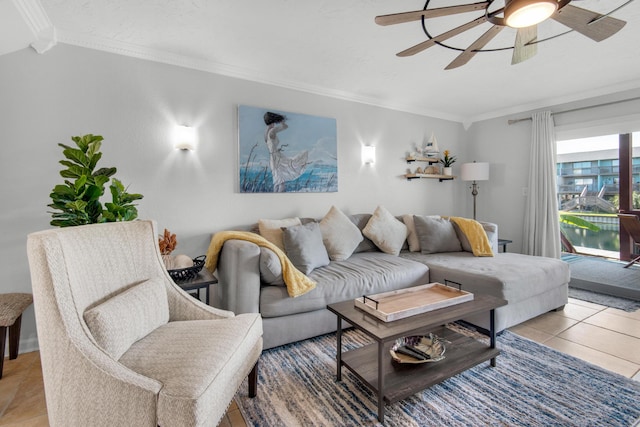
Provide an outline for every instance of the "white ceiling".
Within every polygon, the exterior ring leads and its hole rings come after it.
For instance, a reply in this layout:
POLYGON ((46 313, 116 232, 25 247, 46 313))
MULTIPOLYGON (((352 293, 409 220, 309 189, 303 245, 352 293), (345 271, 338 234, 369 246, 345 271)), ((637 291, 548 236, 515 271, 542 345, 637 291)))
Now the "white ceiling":
MULTIPOLYGON (((622 30, 607 40, 597 43, 575 32, 539 44, 536 57, 515 66, 510 65, 512 50, 478 53, 466 66, 446 72, 443 68, 460 53, 437 45, 412 57, 400 58, 394 54, 426 39, 419 21, 384 27, 374 24, 374 16, 423 9, 422 0, 387 1, 383 0, 272 0, 268 1, 208 0, 0 0, 0 40, 10 30, 9 42, 0 42, 0 54, 10 52, 16 44, 26 46, 31 42, 55 39, 59 42, 99 49, 366 103, 468 123, 479 120, 602 95, 640 88, 640 1, 634 1, 612 15, 628 22, 622 30), (23 28, 8 29, 18 19, 11 6, 22 14, 23 28), (39 17, 40 27, 28 23, 34 16, 39 17), (27 36, 25 41, 24 24, 30 31, 27 36)), ((438 34, 480 16, 474 12, 461 15, 430 19, 427 23, 432 34, 438 34)), ((627 0, 575 0, 573 5, 607 14, 627 0)), ((448 41, 452 46, 465 48, 490 27, 488 23, 448 41)), ((512 46, 516 31, 506 27, 486 48, 512 46)), ((539 25, 539 38, 565 31, 565 27, 552 20, 539 25)), ((431 0, 429 8, 469 3, 479 0, 431 0)))

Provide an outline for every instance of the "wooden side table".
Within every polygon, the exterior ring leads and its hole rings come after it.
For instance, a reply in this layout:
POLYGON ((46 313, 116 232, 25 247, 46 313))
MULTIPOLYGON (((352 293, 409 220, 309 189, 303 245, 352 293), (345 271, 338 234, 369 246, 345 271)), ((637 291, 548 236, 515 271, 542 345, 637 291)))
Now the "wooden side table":
POLYGON ((197 298, 200 299, 200 290, 205 288, 205 301, 207 305, 209 305, 210 299, 210 285, 218 283, 218 279, 206 268, 203 268, 195 278, 184 281, 178 282, 175 283, 185 291, 197 298), (191 292, 195 291, 195 293, 191 292))

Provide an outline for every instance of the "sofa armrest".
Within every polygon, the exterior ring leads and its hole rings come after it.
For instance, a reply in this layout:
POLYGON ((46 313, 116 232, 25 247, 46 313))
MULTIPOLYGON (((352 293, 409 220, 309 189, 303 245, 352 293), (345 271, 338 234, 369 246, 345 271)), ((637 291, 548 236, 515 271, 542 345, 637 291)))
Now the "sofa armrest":
POLYGON ((219 299, 216 303, 220 308, 231 311, 236 314, 245 313, 258 313, 261 283, 259 262, 260 258, 260 248, 255 244, 247 241, 231 239, 226 241, 220 253, 217 265, 218 287, 217 292, 219 299))
POLYGON ((494 254, 498 254, 498 225, 494 223, 479 221, 486 233, 492 250, 494 254))

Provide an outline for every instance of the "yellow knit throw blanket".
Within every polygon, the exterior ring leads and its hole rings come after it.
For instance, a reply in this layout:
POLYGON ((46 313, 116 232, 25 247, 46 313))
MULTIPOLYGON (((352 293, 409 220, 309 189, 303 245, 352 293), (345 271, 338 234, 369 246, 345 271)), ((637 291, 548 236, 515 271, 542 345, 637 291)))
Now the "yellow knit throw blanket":
POLYGON ((310 279, 295 267, 281 249, 261 236, 252 232, 240 231, 224 231, 214 234, 207 252, 206 257, 205 267, 213 273, 217 268, 218 256, 225 241, 232 239, 244 240, 269 249, 276 253, 281 263, 283 279, 287 287, 287 290, 290 297, 296 297, 304 294, 310 291, 316 287, 316 283, 310 279))
POLYGON ((449 219, 457 224, 469 241, 474 256, 494 256, 488 238, 484 229, 480 223, 472 219, 457 217, 450 217, 449 219))

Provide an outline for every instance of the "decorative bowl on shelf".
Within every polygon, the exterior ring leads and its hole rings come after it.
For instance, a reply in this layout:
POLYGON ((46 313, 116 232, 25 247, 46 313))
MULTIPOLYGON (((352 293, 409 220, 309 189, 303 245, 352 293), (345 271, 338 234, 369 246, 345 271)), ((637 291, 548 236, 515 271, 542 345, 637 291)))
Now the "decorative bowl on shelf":
POLYGON ((444 354, 446 350, 445 344, 447 341, 433 334, 429 334, 429 336, 413 336, 403 337, 396 340, 395 344, 391 347, 390 352, 392 358, 395 362, 405 364, 417 364, 437 362, 445 358, 444 354))
POLYGON ((172 279, 176 282, 181 282, 185 281, 190 280, 196 277, 201 270, 205 263, 206 255, 202 255, 193 259, 193 266, 185 268, 177 269, 167 270, 172 279))

